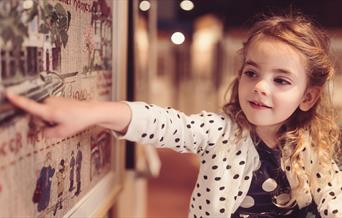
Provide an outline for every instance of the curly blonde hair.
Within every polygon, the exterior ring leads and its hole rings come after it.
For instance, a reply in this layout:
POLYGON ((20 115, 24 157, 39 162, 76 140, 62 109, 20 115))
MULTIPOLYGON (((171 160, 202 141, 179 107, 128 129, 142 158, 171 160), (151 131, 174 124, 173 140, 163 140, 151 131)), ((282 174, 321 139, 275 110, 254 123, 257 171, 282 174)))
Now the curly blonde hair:
MULTIPOLYGON (((319 99, 309 111, 302 111, 298 108, 287 120, 283 126, 278 131, 279 146, 283 153, 282 159, 290 160, 292 165, 291 169, 295 174, 299 182, 297 186, 292 189, 292 200, 295 199, 305 182, 305 174, 309 179, 308 183, 315 183, 317 179, 303 168, 303 161, 300 156, 300 152, 303 149, 305 132, 309 133, 312 139, 312 147, 318 158, 320 169, 326 179, 321 181, 327 181, 331 175, 331 161, 337 157, 333 155, 341 153, 338 147, 339 133, 339 129, 336 123, 335 114, 333 110, 328 81, 331 79, 335 72, 334 65, 330 53, 330 40, 323 30, 302 15, 296 14, 297 15, 263 17, 260 21, 256 22, 250 31, 249 37, 244 43, 240 53, 242 56, 242 63, 244 63, 249 46, 253 40, 257 40, 263 37, 267 37, 281 41, 293 47, 305 55, 307 60, 306 69, 308 80, 308 86, 312 86, 321 87, 319 99)), ((223 108, 224 112, 238 124, 241 134, 244 129, 253 130, 254 126, 248 121, 241 109, 238 96, 238 87, 243 64, 237 76, 229 89, 230 93, 230 98, 223 108)))

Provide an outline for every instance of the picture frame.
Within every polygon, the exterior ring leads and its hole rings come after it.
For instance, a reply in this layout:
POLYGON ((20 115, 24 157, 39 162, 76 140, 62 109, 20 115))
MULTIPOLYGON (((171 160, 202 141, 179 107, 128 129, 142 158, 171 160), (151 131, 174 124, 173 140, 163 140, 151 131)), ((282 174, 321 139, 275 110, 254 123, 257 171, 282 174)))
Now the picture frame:
MULTIPOLYGON (((1 121, 0 142, 1 146, 0 173, 0 217, 20 217, 24 216, 37 217, 53 216, 58 217, 106 217, 117 199, 123 185, 125 154, 125 142, 114 138, 112 132, 98 127, 91 127, 72 136, 62 139, 44 139, 41 127, 35 126, 30 115, 15 108, 1 95, 1 121), (82 181, 82 191, 78 190, 82 181), (78 152, 83 153, 83 162, 82 153, 78 159, 78 152)), ((27 97, 37 101, 42 101, 50 95, 61 95, 67 98, 82 100, 94 99, 107 101, 112 100, 117 101, 126 99, 127 19, 128 14, 127 1, 106 0, 70 1, 34 1, 30 7, 35 8, 35 18, 27 22, 28 34, 18 51, 20 58, 17 62, 3 40, 0 44, 1 57, 0 72, 1 91, 15 86, 15 90, 39 90, 39 94, 22 92, 27 97), (57 26, 56 29, 65 28, 65 32, 55 34, 44 29, 44 19, 51 14, 58 17, 60 23, 66 21, 64 26, 57 26), (53 92, 43 95, 52 76, 53 92), (19 73, 24 76, 19 80, 15 75, 19 73), (94 58, 94 52, 102 53, 94 58), (102 22, 98 27, 97 20, 102 22), (89 50, 88 43, 93 47, 89 50)), ((20 10, 21 2, 4 2, 5 6, 20 10)))
MULTIPOLYGON (((107 173, 95 187, 86 194, 64 217, 106 217, 117 200, 120 193, 123 187, 123 181, 125 170, 125 141, 112 137, 112 156, 113 158, 111 171, 107 173)), ((127 58, 127 42, 128 10, 128 1, 120 1, 112 0, 113 8, 112 17, 113 15, 113 25, 112 23, 113 31, 113 45, 112 52, 113 56, 112 63, 113 76, 112 91, 113 101, 125 100, 126 96, 127 64, 126 66, 127 58)))

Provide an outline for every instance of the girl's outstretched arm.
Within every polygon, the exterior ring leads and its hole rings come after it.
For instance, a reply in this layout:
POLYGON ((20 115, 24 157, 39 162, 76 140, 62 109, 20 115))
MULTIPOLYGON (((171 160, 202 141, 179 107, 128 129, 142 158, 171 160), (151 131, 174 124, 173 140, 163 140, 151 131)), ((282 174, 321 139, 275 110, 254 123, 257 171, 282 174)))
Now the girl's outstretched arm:
POLYGON ((52 137, 61 138, 70 136, 90 126, 95 125, 101 126, 124 134, 127 129, 131 119, 131 112, 129 107, 126 103, 122 102, 87 101, 79 101, 57 97, 49 97, 41 103, 39 103, 27 98, 7 93, 7 97, 14 105, 35 116, 51 125, 46 125, 44 132, 45 137, 52 137))

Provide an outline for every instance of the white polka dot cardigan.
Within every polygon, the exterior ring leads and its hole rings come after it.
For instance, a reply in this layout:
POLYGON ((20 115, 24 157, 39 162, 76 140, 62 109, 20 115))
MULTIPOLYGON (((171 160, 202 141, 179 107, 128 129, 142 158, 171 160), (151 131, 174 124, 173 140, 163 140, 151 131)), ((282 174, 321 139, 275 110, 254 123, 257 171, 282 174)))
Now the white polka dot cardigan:
MULTIPOLYGON (((258 153, 249 134, 241 139, 236 138, 237 126, 226 115, 204 112, 188 116, 183 113, 170 108, 165 109, 154 105, 150 105, 142 102, 127 102, 132 112, 132 117, 127 132, 122 138, 139 143, 174 149, 179 152, 191 152, 197 154, 201 163, 196 185, 191 196, 189 217, 230 217, 238 208, 248 192, 251 182, 252 174, 260 164, 258 153)), ((334 162, 335 173, 334 179, 325 185, 310 185, 307 179, 302 195, 296 199, 299 208, 309 205, 313 198, 318 206, 318 210, 322 217, 342 217, 342 174, 334 162)), ((317 159, 311 149, 309 137, 307 137, 306 143, 301 154, 306 171, 320 179, 320 172, 316 171, 317 159)), ((285 172, 291 187, 295 186, 297 181, 290 168, 290 163, 282 160, 282 167, 285 172)))

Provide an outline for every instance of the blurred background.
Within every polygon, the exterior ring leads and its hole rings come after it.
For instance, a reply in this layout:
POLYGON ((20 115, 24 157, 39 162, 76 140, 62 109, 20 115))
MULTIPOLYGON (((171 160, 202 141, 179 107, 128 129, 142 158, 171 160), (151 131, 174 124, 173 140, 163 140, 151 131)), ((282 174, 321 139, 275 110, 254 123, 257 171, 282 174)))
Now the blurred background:
MULTIPOLYGON (((331 39, 331 45, 336 67, 336 76, 333 82, 334 91, 332 94, 334 106, 338 112, 342 107, 342 28, 342 0, 180 0, 49 0, 54 4, 61 3, 68 7, 94 6, 91 12, 91 24, 95 34, 93 42, 90 28, 85 31, 86 50, 101 51, 106 55, 102 63, 106 67, 112 69, 109 57, 113 56, 113 81, 117 79, 115 92, 125 93, 124 99, 135 101, 143 101, 165 107, 172 107, 188 114, 197 113, 203 110, 215 112, 220 112, 225 102, 226 91, 235 74, 240 66, 238 52, 246 38, 248 30, 259 15, 276 13, 287 14, 299 11, 325 28, 331 39), (110 33, 111 27, 115 30, 110 33)), ((151 146, 128 143, 124 147, 121 143, 115 145, 117 153, 115 167, 117 171, 115 177, 120 181, 115 196, 115 204, 106 217, 155 217, 162 218, 187 217, 191 192, 195 184, 199 165, 197 157, 191 154, 182 154, 166 149, 156 149, 151 146), (121 162, 125 162, 125 167, 121 166, 121 162)), ((25 26, 20 26, 22 19, 17 13, 11 12, 9 18, 17 17, 9 22, 0 15, 0 24, 8 29, 0 34, 9 41, 15 42, 16 51, 2 49, 0 40, 0 80, 7 83, 12 77, 16 82, 17 70, 24 76, 33 76, 42 69, 61 71, 61 46, 68 41, 66 24, 70 17, 63 8, 59 6, 64 15, 63 31, 55 31, 62 36, 59 45, 54 47, 50 44, 39 44, 44 38, 38 39, 42 35, 38 34, 38 17, 30 27, 37 33, 24 51, 18 44, 22 43, 26 32, 25 26), (17 22, 14 29, 17 37, 11 37, 13 31, 8 34, 12 23, 17 22)), ((32 8, 33 0, 0 0, 0 5, 10 5, 19 2, 30 3, 32 8)), ((91 60, 88 52, 89 66, 82 70, 87 73, 102 65, 91 60)), ((65 68, 77 68, 73 62, 68 62, 65 68)), ((340 124, 342 119, 338 117, 336 121, 340 124)), ((45 41, 50 40, 47 33, 45 41)), ((57 13, 49 10, 53 16, 57 13)), ((77 55, 70 51, 70 55, 77 55)), ((37 0, 41 3, 47 1, 37 0)), ((0 183, 0 193, 2 188, 0 183)), ((107 207, 112 207, 112 203, 107 207)))
MULTIPOLYGON (((334 104, 337 109, 342 107, 341 88, 341 68, 342 46, 342 1, 336 0, 325 1, 321 0, 280 0, 162 0, 132 0, 129 6, 131 13, 129 53, 135 54, 129 57, 128 72, 128 81, 132 82, 128 87, 129 99, 145 101, 165 107, 170 106, 189 114, 199 112, 203 110, 220 112, 225 100, 225 92, 234 74, 239 66, 239 59, 236 53, 241 47, 247 32, 258 14, 263 13, 290 13, 298 10, 324 27, 331 37, 333 53, 336 61, 337 73, 334 83, 335 89, 333 94, 334 104)), ((127 205, 131 208, 130 213, 121 215, 128 217, 134 216, 139 217, 187 217, 190 195, 195 184, 198 167, 198 159, 192 154, 181 154, 165 149, 156 150, 161 162, 161 169, 158 177, 158 161, 151 157, 150 147, 130 145, 127 150, 127 166, 139 172, 133 176, 137 178, 126 192, 127 205), (136 204, 132 205, 132 194, 136 204)))

